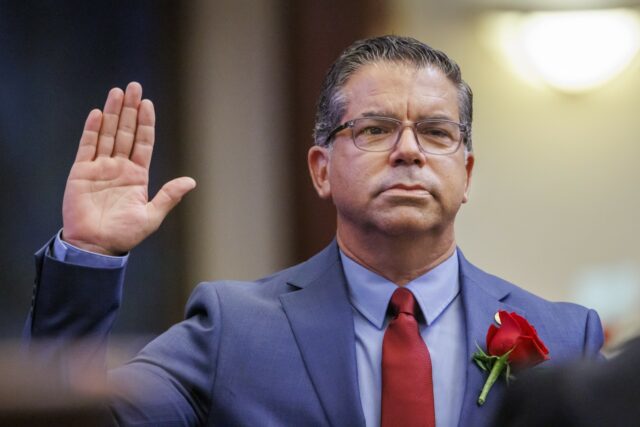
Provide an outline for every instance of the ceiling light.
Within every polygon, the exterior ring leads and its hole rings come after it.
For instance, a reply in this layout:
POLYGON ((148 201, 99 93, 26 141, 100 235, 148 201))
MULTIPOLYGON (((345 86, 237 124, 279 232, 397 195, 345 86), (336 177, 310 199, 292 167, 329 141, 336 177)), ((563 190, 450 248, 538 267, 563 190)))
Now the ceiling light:
POLYGON ((630 10, 617 9, 563 12, 503 13, 499 18, 492 21, 499 34, 501 48, 518 72, 529 80, 537 77, 554 88, 568 92, 578 92, 588 90, 606 83, 620 74, 632 61, 640 48, 640 19, 637 13, 630 10))

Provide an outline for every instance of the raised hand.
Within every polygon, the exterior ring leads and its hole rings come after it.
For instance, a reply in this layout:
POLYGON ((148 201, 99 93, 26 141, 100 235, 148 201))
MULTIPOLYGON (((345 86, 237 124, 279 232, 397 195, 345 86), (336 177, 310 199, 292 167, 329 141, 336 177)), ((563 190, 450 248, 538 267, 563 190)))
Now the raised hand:
POLYGON ((142 86, 132 81, 124 91, 116 87, 109 92, 103 111, 95 109, 90 112, 87 118, 75 161, 71 169, 66 186, 63 203, 63 239, 73 245, 89 251, 110 255, 122 254, 129 251, 157 229, 170 210, 177 205, 184 195, 195 187, 195 181, 188 177, 177 178, 165 184, 152 200, 148 201, 148 185, 149 167, 152 155, 155 130, 155 114, 152 102, 146 99, 142 101, 142 86))

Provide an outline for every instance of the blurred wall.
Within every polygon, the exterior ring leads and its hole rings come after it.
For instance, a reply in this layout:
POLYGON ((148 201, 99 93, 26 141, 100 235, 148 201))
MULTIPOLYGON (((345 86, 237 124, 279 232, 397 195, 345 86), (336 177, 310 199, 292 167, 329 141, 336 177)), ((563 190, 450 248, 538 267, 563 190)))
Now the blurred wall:
POLYGON ((211 2, 203 0, 189 2, 183 86, 185 95, 184 124, 185 149, 190 171, 199 183, 186 208, 189 249, 187 274, 190 283, 218 279, 255 279, 305 259, 329 243, 335 232, 335 211, 330 203, 317 198, 307 171, 306 152, 311 145, 316 103, 324 75, 339 53, 354 40, 374 34, 384 18, 386 1, 377 0, 316 0, 300 2, 293 0, 238 1, 226 0, 211 2))
POLYGON ((334 213, 331 204, 317 200, 306 170, 306 150, 310 146, 315 104, 324 72, 343 48, 356 39, 369 35, 380 21, 384 0, 359 0, 344 4, 340 0, 191 1, 115 0, 94 5, 77 0, 63 2, 0 0, 0 73, 0 140, 3 150, 2 182, 5 188, 2 204, 0 311, 0 336, 18 336, 28 309, 34 272, 32 254, 61 227, 60 209, 66 176, 73 160, 82 125, 89 110, 102 105, 109 88, 135 80, 142 82, 146 96, 154 101, 157 114, 156 146, 151 169, 150 195, 172 176, 191 175, 199 182, 197 190, 188 195, 157 232, 132 252, 127 273, 124 302, 116 327, 117 333, 156 333, 180 319, 186 299, 195 283, 203 280, 256 278, 291 264, 322 248, 333 236, 334 213))
POLYGON ((283 77, 284 41, 279 0, 267 0, 258 2, 225 0, 213 2, 203 0, 189 2, 187 27, 189 32, 185 46, 185 65, 180 83, 184 91, 184 146, 190 174, 197 180, 198 186, 193 195, 193 203, 186 206, 187 235, 190 242, 186 273, 190 283, 216 279, 248 279, 261 276, 285 264, 288 251, 290 213, 286 183, 292 180, 287 167, 288 141, 281 136, 286 132, 284 111, 287 95, 283 77))
MULTIPOLYGON (((150 186, 153 195, 168 178, 184 173, 180 169, 178 98, 176 87, 179 49, 181 44, 178 2, 150 0, 101 2, 29 0, 17 1, 0 0, 0 180, 2 191, 0 203, 0 338, 19 336, 29 308, 35 274, 33 253, 45 244, 62 226, 61 205, 67 174, 73 161, 84 122, 89 110, 102 107, 109 88, 124 85, 136 79, 144 86, 145 96, 154 100, 158 117, 157 135, 150 186)), ((181 233, 178 214, 169 216, 161 230, 133 251, 128 269, 124 303, 116 327, 116 332, 158 332, 181 317, 183 301, 181 233)))
POLYGON ((497 55, 484 18, 494 10, 469 1, 448 3, 419 0, 395 1, 386 31, 411 35, 448 53, 461 65, 463 76, 474 90, 474 148, 476 160, 470 202, 462 208, 457 225, 457 241, 467 257, 482 268, 501 276, 549 299, 580 302, 598 309, 612 327, 620 321, 628 331, 639 324, 635 308, 640 301, 640 232, 637 220, 640 215, 639 181, 640 135, 640 58, 636 58, 630 67, 612 82, 584 94, 568 95, 546 87, 533 87, 512 73, 506 59, 497 55))
POLYGON ((317 200, 306 171, 305 153, 311 142, 314 108, 324 73, 341 50, 357 38, 390 32, 411 35, 447 52, 461 64, 465 78, 475 92, 474 138, 476 162, 470 203, 463 207, 457 227, 459 245, 474 263, 548 298, 580 302, 599 308, 609 323, 626 322, 628 331, 638 322, 628 313, 640 300, 640 251, 635 221, 640 208, 640 198, 636 195, 639 120, 640 68, 639 59, 616 81, 586 94, 570 96, 522 82, 489 44, 484 19, 492 1, 359 0, 346 3, 337 0, 193 1, 116 1, 90 7, 81 2, 0 1, 1 87, 0 140, 3 148, 2 263, 1 309, 4 334, 17 335, 31 295, 32 252, 59 228, 62 189, 86 112, 102 103, 109 87, 138 79, 158 110, 158 143, 152 167, 152 193, 171 176, 192 175, 199 183, 157 233, 132 254, 119 331, 156 332, 178 319, 187 295, 196 282, 220 278, 243 279, 259 277, 307 257, 333 238, 333 207, 317 200))

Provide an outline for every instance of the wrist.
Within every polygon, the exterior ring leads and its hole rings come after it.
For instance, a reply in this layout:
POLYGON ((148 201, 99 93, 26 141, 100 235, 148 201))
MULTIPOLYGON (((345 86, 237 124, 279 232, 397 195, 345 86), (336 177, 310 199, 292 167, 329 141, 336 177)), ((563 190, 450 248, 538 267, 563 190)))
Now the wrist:
POLYGON ((90 253, 106 256, 120 257, 121 256, 126 255, 126 252, 122 252, 110 250, 100 245, 85 241, 68 237, 64 233, 64 228, 60 234, 60 238, 62 242, 73 247, 78 250, 90 253))

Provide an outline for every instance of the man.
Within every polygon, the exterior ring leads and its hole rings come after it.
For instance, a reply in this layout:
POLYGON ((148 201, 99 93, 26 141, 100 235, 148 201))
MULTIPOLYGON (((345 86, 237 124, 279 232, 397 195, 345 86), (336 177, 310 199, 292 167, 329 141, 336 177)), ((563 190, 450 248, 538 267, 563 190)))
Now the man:
MULTIPOLYGON (((482 344, 497 310, 514 311, 529 319, 550 351, 550 363, 597 354, 603 338, 597 313, 575 305, 547 302, 472 266, 455 246, 454 221, 461 204, 466 202, 474 161, 471 143, 472 94, 457 65, 444 54, 410 38, 387 36, 356 42, 341 55, 327 74, 318 107, 314 146, 309 149, 308 163, 312 181, 320 197, 331 199, 337 208, 336 240, 317 255, 303 263, 254 282, 218 282, 199 285, 189 300, 186 319, 154 340, 130 363, 109 373, 110 382, 120 395, 112 404, 114 415, 125 425, 212 425, 459 426, 487 425, 506 385, 498 381, 483 407, 476 403, 486 376, 470 359, 478 344, 482 344)), ((90 335, 106 338, 118 306, 126 253, 157 228, 164 217, 196 183, 188 177, 178 178, 167 184, 147 203, 147 176, 153 141, 154 118, 152 102, 141 99, 141 86, 132 82, 124 94, 118 89, 111 90, 103 111, 90 112, 65 192, 62 233, 38 252, 36 290, 28 331, 32 337, 57 337, 57 342, 90 335)))

